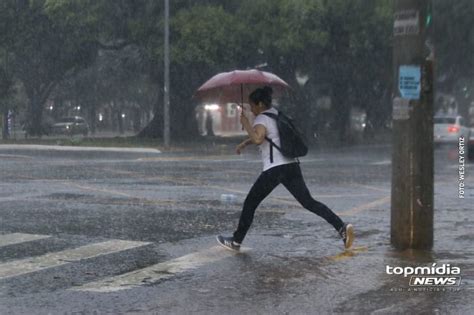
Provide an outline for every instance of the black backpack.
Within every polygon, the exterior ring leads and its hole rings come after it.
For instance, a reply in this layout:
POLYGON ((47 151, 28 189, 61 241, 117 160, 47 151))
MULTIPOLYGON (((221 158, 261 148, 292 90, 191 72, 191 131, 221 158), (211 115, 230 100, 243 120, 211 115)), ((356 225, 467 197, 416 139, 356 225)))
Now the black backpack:
POLYGON ((265 138, 270 144, 270 162, 273 163, 273 147, 276 147, 285 157, 292 158, 297 158, 306 155, 308 151, 308 147, 305 143, 304 138, 302 134, 295 126, 292 119, 284 114, 280 111, 278 111, 278 115, 273 113, 264 112, 263 114, 276 120, 277 127, 279 134, 280 142, 281 146, 276 145, 270 138, 266 137, 265 138))

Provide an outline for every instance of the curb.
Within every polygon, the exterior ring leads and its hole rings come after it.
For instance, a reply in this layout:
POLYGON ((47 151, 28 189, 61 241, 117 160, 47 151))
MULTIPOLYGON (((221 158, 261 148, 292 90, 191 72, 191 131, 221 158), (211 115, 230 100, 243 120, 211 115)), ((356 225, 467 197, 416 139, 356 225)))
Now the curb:
POLYGON ((154 153, 158 154, 163 153, 157 149, 145 148, 107 147, 95 147, 73 146, 69 146, 47 145, 12 145, 8 144, 6 145, 0 145, 0 150, 31 150, 54 151, 78 151, 101 152, 123 152, 146 153, 154 153))

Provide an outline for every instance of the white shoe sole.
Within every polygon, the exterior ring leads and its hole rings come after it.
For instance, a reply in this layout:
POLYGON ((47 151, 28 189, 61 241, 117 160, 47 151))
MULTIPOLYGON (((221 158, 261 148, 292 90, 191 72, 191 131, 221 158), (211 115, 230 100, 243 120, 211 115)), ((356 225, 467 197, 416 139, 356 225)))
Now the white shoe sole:
POLYGON ((226 249, 235 253, 239 253, 240 251, 240 249, 234 249, 224 244, 219 240, 219 236, 216 236, 216 239, 220 246, 221 246, 226 249))

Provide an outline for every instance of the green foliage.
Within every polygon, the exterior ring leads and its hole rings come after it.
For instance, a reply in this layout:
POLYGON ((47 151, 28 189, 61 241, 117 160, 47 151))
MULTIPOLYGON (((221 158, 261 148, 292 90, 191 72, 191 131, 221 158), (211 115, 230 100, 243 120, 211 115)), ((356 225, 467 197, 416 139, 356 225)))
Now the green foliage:
POLYGON ((198 64, 203 64, 216 70, 235 65, 236 56, 241 52, 242 48, 239 36, 244 27, 243 23, 219 6, 207 6, 197 5, 187 9, 183 9, 177 12, 173 18, 171 23, 172 41, 172 50, 171 54, 173 63, 185 65, 198 64))
MULTIPOLYGON (((94 31, 97 19, 85 19, 75 13, 77 9, 71 1, 34 0, 28 1, 21 1, 7 0, 0 3, 0 18, 3 22, 0 26, 0 33, 5 35, 4 48, 11 56, 11 66, 15 77, 21 80, 30 101, 28 112, 28 132, 32 134, 42 134, 41 125, 43 106, 53 89, 66 75, 71 74, 88 65, 93 61, 97 52, 97 44, 95 40, 94 31)), ((94 3, 91 1, 81 1, 77 4, 94 3)))
POLYGON ((6 103, 9 97, 12 93, 14 82, 13 78, 8 68, 8 55, 4 50, 0 49, 0 110, 3 110, 3 107, 6 106, 6 103))
POLYGON ((433 11, 434 41, 437 59, 439 66, 439 73, 443 76, 448 77, 447 82, 442 88, 449 91, 460 78, 467 78, 471 80, 474 75, 474 40, 474 4, 472 0, 459 0, 455 1, 433 0, 433 11))
POLYGON ((306 62, 300 57, 306 54, 310 50, 318 50, 326 44, 328 39, 327 34, 321 27, 321 14, 322 6, 320 1, 310 1, 306 0, 290 1, 283 0, 273 1, 263 0, 265 1, 243 1, 242 5, 239 11, 239 17, 246 21, 247 27, 244 33, 247 39, 246 46, 250 49, 254 57, 258 52, 261 60, 265 59, 272 63, 278 64, 282 58, 301 61, 302 63, 306 62))
MULTIPOLYGON (((390 116, 390 103, 386 98, 390 95, 392 71, 391 55, 392 51, 393 0, 249 0, 231 1, 209 0, 170 0, 172 115, 178 124, 186 124, 187 116, 193 116, 194 103, 191 99, 193 91, 213 74, 238 68, 243 69, 266 63, 264 70, 276 72, 295 88, 295 107, 303 108, 301 118, 309 120, 317 97, 328 94, 334 101, 332 117, 340 123, 337 128, 343 129, 351 107, 356 106, 367 110, 370 118, 381 123, 390 116), (310 79, 304 87, 298 87, 295 78, 296 72, 304 72, 310 79)), ((0 84, 3 90, 14 80, 21 79, 30 99, 31 107, 41 107, 56 85, 54 96, 68 97, 92 104, 114 101, 120 99, 139 104, 148 110, 153 106, 159 111, 162 102, 156 102, 163 75, 163 1, 147 0, 0 0, 0 32, 2 39, 0 46, 11 58, 9 63, 13 69, 10 81, 3 79, 0 84), (154 95, 145 98, 144 93, 154 95)), ((451 79, 472 77, 473 58, 469 58, 474 48, 473 7, 471 0, 446 1, 433 0, 433 18, 436 52, 440 73, 448 75, 451 79)))

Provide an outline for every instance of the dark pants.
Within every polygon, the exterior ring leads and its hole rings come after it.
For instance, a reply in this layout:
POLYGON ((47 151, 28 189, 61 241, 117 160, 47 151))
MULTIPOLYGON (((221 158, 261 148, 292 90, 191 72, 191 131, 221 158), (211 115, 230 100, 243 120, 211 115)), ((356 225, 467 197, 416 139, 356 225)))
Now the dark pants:
POLYGON ((325 205, 313 199, 305 183, 298 163, 291 163, 277 166, 263 172, 255 182, 245 200, 239 222, 238 229, 233 233, 234 241, 240 243, 242 242, 252 223, 255 211, 259 204, 282 182, 285 187, 298 201, 306 209, 322 217, 338 231, 344 224, 342 220, 330 209, 325 205))

